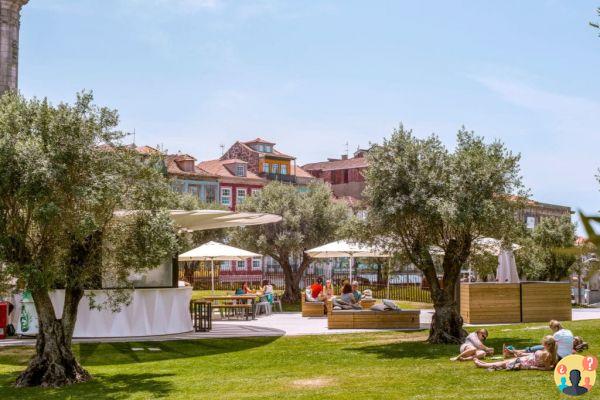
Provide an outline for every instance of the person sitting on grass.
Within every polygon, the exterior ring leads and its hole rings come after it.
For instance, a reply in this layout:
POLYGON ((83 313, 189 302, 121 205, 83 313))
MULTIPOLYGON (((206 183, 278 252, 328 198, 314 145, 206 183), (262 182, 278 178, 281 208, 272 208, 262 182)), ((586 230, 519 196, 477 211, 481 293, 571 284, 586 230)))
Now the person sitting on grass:
POLYGON ((360 302, 360 301, 362 297, 362 293, 358 290, 359 288, 359 284, 356 280, 352 282, 352 292, 354 296, 357 303, 360 302))
MULTIPOLYGON (((551 320, 549 324, 550 329, 554 332, 553 336, 557 344, 557 348, 558 360, 576 352, 576 345, 573 334, 570 330, 564 329, 559 321, 551 320)), ((533 353, 544 348, 540 345, 534 345, 521 350, 516 350, 511 346, 503 346, 503 354, 505 358, 511 357, 520 356, 526 353, 533 353)))
POLYGON ((474 359, 475 365, 480 368, 487 368, 490 370, 517 370, 521 369, 540 370, 548 371, 553 369, 557 361, 557 342, 552 335, 546 335, 542 341, 543 349, 535 351, 534 353, 525 353, 521 356, 506 360, 491 363, 482 361, 478 359, 474 359))
POLYGON ((464 343, 460 347, 460 354, 457 356, 450 359, 452 361, 466 361, 484 358, 486 354, 492 355, 495 349, 485 346, 483 342, 488 338, 488 332, 484 327, 476 331, 469 334, 466 338, 464 343))

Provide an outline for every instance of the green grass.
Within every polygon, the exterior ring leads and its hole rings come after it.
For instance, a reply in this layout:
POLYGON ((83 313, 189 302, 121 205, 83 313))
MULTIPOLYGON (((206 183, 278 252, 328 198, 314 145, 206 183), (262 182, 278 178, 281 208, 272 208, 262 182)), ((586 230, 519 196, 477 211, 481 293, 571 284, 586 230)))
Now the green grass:
MULTIPOLYGON (((159 398, 182 399, 383 399, 552 399, 560 398, 552 380, 552 373, 539 371, 493 372, 475 368, 469 363, 451 363, 448 359, 457 352, 457 345, 429 345, 424 342, 426 331, 406 333, 388 332, 342 335, 189 341, 150 343, 97 344, 74 345, 82 364, 95 376, 92 382, 59 389, 16 389, 11 386, 18 372, 24 368, 32 348, 0 348, 0 399, 148 399, 159 398), (131 347, 160 347, 160 352, 132 352, 131 347)), ((498 349, 506 342, 519 346, 538 342, 548 329, 523 329, 532 326, 542 327, 546 324, 524 324, 520 325, 491 327, 489 344, 498 349)), ((600 347, 600 321, 584 321, 564 324, 590 343, 591 353, 597 355, 600 347)))

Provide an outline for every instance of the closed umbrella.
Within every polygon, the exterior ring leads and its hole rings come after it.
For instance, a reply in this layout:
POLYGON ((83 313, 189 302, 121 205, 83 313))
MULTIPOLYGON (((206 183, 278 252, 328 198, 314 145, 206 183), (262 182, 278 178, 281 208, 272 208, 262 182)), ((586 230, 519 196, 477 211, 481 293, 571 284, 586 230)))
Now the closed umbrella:
POLYGON ((211 290, 214 294, 214 261, 226 261, 237 260, 241 261, 248 258, 257 257, 261 257, 261 255, 256 253, 223 244, 217 242, 211 241, 178 256, 178 261, 211 261, 211 290))
POLYGON ((499 261, 497 271, 496 278, 498 282, 503 283, 519 283, 520 281, 518 274, 514 255, 513 250, 505 249, 500 251, 498 258, 499 261))

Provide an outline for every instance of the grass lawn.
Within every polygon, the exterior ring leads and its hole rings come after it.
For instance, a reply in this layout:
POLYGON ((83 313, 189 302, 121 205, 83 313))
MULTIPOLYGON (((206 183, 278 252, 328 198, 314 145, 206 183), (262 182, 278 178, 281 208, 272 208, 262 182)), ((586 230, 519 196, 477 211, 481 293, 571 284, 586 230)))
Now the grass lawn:
MULTIPOLYGON (((553 384, 552 373, 539 371, 493 372, 474 368, 471 363, 452 363, 448 359, 457 352, 457 346, 425 344, 426 331, 409 333, 389 332, 343 335, 213 340, 149 343, 93 344, 76 345, 75 349, 83 364, 94 376, 94 381, 61 389, 14 389, 11 385, 19 371, 23 369, 32 348, 0 348, 0 399, 136 399, 166 398, 177 399, 378 399, 537 399, 556 399, 561 397, 553 384), (131 351, 132 347, 157 347, 162 351, 131 351)), ((537 342, 548 331, 543 323, 490 327, 490 345, 499 349, 505 341, 519 346, 537 342)), ((592 353, 597 355, 600 347, 600 321, 584 321, 564 324, 589 342, 592 353)))

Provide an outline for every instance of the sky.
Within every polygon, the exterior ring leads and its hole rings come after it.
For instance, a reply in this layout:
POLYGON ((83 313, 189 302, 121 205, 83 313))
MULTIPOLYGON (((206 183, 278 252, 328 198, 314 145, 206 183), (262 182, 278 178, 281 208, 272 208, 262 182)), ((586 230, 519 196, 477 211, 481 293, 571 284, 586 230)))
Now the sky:
POLYGON ((78 90, 93 90, 97 104, 119 109, 122 129, 135 133, 135 142, 191 154, 199 160, 214 159, 237 140, 250 140, 258 136, 277 143, 278 150, 297 156, 299 165, 342 155, 348 146, 350 152, 388 137, 401 122, 420 138, 435 133, 452 149, 457 131, 463 125, 490 140, 500 139, 513 151, 521 154, 522 176, 534 199, 596 213, 600 208, 600 186, 594 177, 600 164, 600 36, 588 23, 600 19, 595 12, 600 0, 563 0, 443 1, 261 0, 31 0, 22 10, 21 26, 19 86, 24 96, 48 97, 53 103, 73 101, 78 90))

